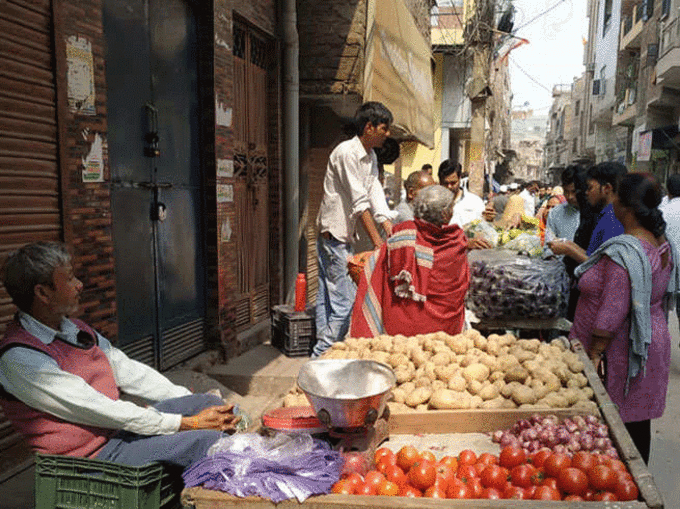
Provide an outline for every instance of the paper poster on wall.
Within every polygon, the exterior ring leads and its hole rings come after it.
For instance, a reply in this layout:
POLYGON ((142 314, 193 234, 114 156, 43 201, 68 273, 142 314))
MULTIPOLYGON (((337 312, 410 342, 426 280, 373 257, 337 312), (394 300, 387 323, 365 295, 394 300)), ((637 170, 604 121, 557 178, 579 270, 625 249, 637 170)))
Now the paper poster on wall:
POLYGON ((226 203, 233 202, 234 196, 233 189, 233 185, 227 184, 228 185, 221 184, 217 184, 217 203, 226 203))
POLYGON ((95 104, 94 69, 92 49, 91 43, 85 39, 74 36, 70 36, 66 42, 67 74, 67 91, 69 108, 73 112, 88 115, 96 115, 95 104))
POLYGON ((641 132, 639 136, 638 143, 637 161, 649 161, 651 157, 652 141, 652 131, 641 132))
POLYGON ((103 145, 103 140, 100 134, 95 134, 95 137, 88 154, 86 158, 82 158, 82 163, 83 167, 82 174, 82 182, 104 182, 104 176, 103 145))
POLYGON ((217 159, 217 177, 225 177, 230 178, 234 176, 234 167, 232 159, 217 159))

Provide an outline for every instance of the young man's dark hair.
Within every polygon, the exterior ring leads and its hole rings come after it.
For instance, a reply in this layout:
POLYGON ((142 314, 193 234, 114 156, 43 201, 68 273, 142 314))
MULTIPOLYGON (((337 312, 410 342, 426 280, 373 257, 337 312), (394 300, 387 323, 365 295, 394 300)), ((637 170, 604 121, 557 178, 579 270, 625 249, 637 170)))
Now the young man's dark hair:
POLYGON ((462 165, 459 163, 450 159, 448 159, 443 161, 440 165, 438 169, 438 178, 440 183, 443 182, 446 178, 454 173, 457 173, 459 177, 462 175, 462 165))
POLYGON ((680 197, 680 174, 673 174, 668 177, 666 184, 667 191, 670 198, 680 197))
POLYGON ((427 163, 425 164, 423 164, 421 169, 422 171, 426 171, 429 173, 431 173, 433 168, 431 164, 427 163))
POLYGON ((363 104, 359 107, 355 115, 354 121, 356 129, 356 133, 359 137, 363 135, 366 124, 370 122, 374 126, 376 127, 381 124, 387 124, 388 127, 393 123, 393 116, 389 109, 388 109, 380 102, 371 101, 363 104))
POLYGON ((573 184, 577 187, 575 182, 576 176, 579 171, 582 171, 582 167, 579 165, 568 165, 562 173, 561 176, 561 183, 563 187, 573 184))
POLYGON ((613 193, 617 192, 618 182, 619 179, 628 172, 627 168, 621 163, 610 161, 595 164, 588 170, 587 177, 589 179, 596 180, 601 185, 611 184, 613 193))
POLYGON ((399 142, 392 138, 388 137, 383 144, 383 146, 381 147, 374 148, 374 152, 375 152, 380 166, 385 165, 391 164, 399 158, 400 154, 400 147, 399 142))

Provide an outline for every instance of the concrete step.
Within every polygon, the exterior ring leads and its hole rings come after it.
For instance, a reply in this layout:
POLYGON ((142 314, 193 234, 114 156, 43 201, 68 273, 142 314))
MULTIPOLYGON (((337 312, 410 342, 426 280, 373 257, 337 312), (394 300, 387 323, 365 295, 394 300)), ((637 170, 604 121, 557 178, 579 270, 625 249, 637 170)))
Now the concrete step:
POLYGON ((205 374, 216 381, 242 396, 255 397, 261 396, 276 397, 282 397, 295 385, 300 367, 310 359, 306 357, 291 358, 286 356, 277 349, 268 344, 263 344, 255 347, 237 358, 231 359, 224 365, 212 365, 206 369, 205 374))

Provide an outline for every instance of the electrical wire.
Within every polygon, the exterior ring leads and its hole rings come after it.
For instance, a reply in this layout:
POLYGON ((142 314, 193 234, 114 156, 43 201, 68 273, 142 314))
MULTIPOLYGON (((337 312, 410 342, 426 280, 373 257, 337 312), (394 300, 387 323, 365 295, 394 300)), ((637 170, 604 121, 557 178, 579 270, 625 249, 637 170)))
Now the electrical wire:
POLYGON ((514 58, 510 57, 510 61, 524 74, 532 81, 539 86, 545 90, 551 93, 552 93, 552 90, 540 82, 526 71, 516 62, 514 58))
POLYGON ((527 26, 550 12, 563 3, 567 1, 565 0, 559 0, 558 2, 550 7, 544 11, 535 16, 528 21, 522 25, 516 28, 515 31, 516 32, 527 26))

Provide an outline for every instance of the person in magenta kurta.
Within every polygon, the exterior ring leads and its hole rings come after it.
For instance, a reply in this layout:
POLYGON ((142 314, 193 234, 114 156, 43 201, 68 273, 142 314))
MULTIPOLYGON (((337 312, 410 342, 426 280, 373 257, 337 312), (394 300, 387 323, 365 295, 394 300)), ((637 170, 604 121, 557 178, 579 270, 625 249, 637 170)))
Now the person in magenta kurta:
POLYGON ((661 188, 651 175, 629 174, 622 178, 614 203, 615 214, 624 226, 625 234, 607 242, 576 272, 581 275, 578 285, 581 294, 577 305, 570 338, 580 340, 598 369, 605 365, 604 383, 610 397, 618 407, 621 417, 645 461, 649 459, 651 436, 651 419, 661 417, 664 411, 670 368, 670 337, 667 320, 667 292, 675 288, 674 248, 664 237, 665 224, 657 207, 661 200, 661 188))

